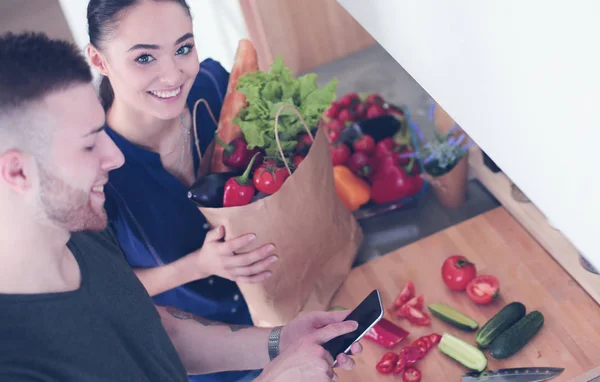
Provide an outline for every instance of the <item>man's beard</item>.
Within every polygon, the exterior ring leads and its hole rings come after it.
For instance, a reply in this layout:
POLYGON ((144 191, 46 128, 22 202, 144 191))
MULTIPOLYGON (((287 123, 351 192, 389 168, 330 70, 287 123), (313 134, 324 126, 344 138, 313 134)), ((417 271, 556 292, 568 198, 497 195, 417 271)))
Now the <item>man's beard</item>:
POLYGON ((61 179, 53 175, 40 166, 40 197, 43 208, 46 215, 51 221, 59 225, 70 232, 87 231, 101 231, 106 227, 107 221, 106 210, 96 211, 90 204, 90 191, 86 192, 71 186, 61 179))

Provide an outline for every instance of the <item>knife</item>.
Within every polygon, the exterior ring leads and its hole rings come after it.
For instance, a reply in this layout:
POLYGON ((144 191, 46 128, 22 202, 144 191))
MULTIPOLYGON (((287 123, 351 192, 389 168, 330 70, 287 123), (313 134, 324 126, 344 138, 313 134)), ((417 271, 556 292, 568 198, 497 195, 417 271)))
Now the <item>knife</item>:
POLYGON ((485 381, 496 382, 535 382, 546 381, 555 377, 563 372, 565 368, 537 367, 528 367, 526 368, 516 368, 493 370, 488 370, 480 373, 478 372, 463 374, 462 379, 463 382, 485 381))

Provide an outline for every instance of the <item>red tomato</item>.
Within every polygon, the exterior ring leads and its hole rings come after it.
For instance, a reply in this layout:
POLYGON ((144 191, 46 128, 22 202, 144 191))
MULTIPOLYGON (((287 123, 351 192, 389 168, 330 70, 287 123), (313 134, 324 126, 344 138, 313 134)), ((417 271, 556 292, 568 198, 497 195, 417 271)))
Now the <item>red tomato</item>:
POLYGON ((394 303, 394 308, 400 308, 413 297, 414 297, 415 291, 415 287, 412 281, 408 281, 399 295, 394 303))
POLYGON ((489 275, 482 275, 475 278, 467 285, 466 290, 467 294, 472 301, 478 304, 488 304, 497 298, 499 294, 499 282, 497 278, 493 276, 489 275))
POLYGON ((347 122, 353 122, 355 118, 353 112, 348 109, 342 109, 338 114, 337 118, 336 118, 340 123, 344 124, 347 122))
POLYGON ((298 155, 294 155, 291 160, 295 168, 297 168, 302 161, 304 160, 304 156, 297 154, 298 155))
POLYGON ((423 307, 424 303, 424 297, 423 295, 419 295, 419 296, 414 297, 407 301, 405 305, 408 305, 418 309, 420 309, 423 307))
POLYGON ((279 167, 271 164, 267 164, 258 168, 255 172, 253 180, 255 186, 258 191, 267 194, 272 194, 279 190, 285 181, 289 176, 288 170, 284 167, 279 167))
POLYGON ((329 109, 327 109, 324 113, 325 117, 331 119, 335 119, 337 116, 340 110, 340 105, 336 103, 332 103, 332 104, 329 109))
POLYGON ((430 317, 424 312, 405 303, 397 312, 400 317, 404 317, 408 319, 408 321, 416 325, 422 326, 426 326, 430 325, 431 321, 430 317))
POLYGON ((432 346, 437 344, 439 343, 441 339, 441 335, 440 335, 436 333, 433 333, 429 335, 429 337, 432 343, 432 346))
POLYGON ((475 278, 476 274, 476 268, 474 264, 470 262, 463 256, 457 255, 448 257, 443 264, 441 272, 444 282, 450 290, 460 291, 464 290, 469 282, 475 278))
POLYGON ((355 141, 354 140, 353 147, 356 152, 362 152, 369 156, 375 151, 375 145, 376 145, 374 140, 371 136, 367 135, 362 135, 362 136, 355 141))

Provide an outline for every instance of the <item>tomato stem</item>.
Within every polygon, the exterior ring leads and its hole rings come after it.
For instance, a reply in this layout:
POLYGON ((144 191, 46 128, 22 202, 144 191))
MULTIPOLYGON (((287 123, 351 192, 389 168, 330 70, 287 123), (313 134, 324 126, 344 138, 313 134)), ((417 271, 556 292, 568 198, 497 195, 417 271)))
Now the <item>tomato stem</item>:
POLYGON ((456 263, 457 268, 461 268, 467 265, 471 264, 472 263, 465 259, 458 259, 456 263))

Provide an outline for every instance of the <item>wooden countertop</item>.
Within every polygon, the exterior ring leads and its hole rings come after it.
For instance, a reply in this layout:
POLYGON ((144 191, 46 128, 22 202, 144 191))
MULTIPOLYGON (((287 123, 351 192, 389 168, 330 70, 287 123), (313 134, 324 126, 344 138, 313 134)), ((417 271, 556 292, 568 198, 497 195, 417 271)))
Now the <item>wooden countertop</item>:
MULTIPOLYGON (((541 366, 564 367, 566 371, 553 381, 568 381, 600 365, 600 307, 502 206, 493 210, 433 235, 354 269, 331 303, 353 308, 375 287, 380 290, 386 311, 385 316, 412 333, 394 351, 399 350, 423 334, 449 332, 473 344, 475 334, 457 330, 433 317, 431 327, 412 326, 407 320, 393 318, 393 313, 388 309, 408 279, 414 282, 417 294, 424 294, 426 304, 441 302, 452 306, 475 319, 481 326, 508 302, 521 301, 529 311, 538 310, 545 315, 545 324, 539 333, 517 354, 507 360, 496 360, 487 354, 489 368, 541 366), (446 288, 441 278, 441 265, 446 257, 459 252, 476 264, 479 274, 493 274, 499 279, 501 296, 495 303, 487 306, 475 305, 463 292, 453 292, 446 288)), ((374 366, 388 350, 368 340, 363 340, 364 352, 356 358, 357 366, 352 372, 338 371, 341 381, 396 381, 398 376, 378 374, 374 366)), ((417 364, 423 375, 423 381, 460 381, 465 369, 435 349, 417 364)))

